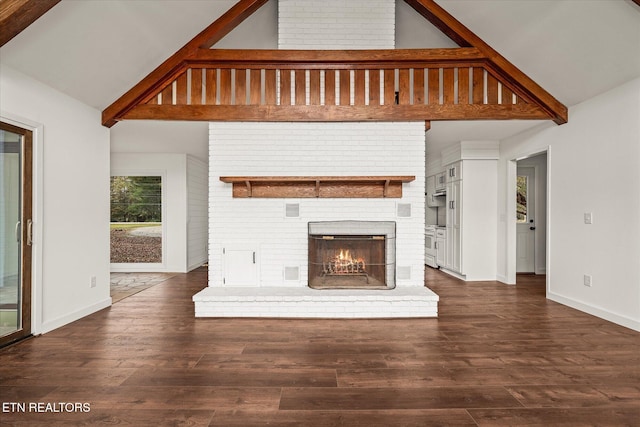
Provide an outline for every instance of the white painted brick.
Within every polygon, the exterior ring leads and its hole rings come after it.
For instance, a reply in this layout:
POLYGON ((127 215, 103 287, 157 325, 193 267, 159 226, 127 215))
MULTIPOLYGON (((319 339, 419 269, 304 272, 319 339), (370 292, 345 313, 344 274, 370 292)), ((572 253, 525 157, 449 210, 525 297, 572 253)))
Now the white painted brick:
POLYGON ((278 5, 279 13, 279 48, 284 49, 391 49, 395 47, 395 2, 391 0, 374 1, 360 0, 307 0, 300 2, 293 0, 280 0, 278 5))
POLYGON ((412 280, 401 285, 422 287, 424 270, 424 128, 422 122, 404 123, 211 123, 210 128, 210 243, 210 286, 221 285, 223 276, 223 261, 222 248, 229 244, 245 244, 249 247, 260 247, 260 286, 283 286, 283 270, 285 265, 300 265, 301 282, 292 285, 306 286, 307 272, 307 223, 311 221, 350 220, 390 220, 396 222, 397 242, 397 255, 404 265, 412 266, 412 280), (221 175, 386 175, 415 175, 417 180, 404 186, 404 197, 400 199, 234 199, 231 196, 231 185, 218 181, 221 175), (300 203, 300 218, 284 218, 284 206, 286 202, 300 203), (396 206, 398 202, 412 204, 412 218, 396 218, 396 206))

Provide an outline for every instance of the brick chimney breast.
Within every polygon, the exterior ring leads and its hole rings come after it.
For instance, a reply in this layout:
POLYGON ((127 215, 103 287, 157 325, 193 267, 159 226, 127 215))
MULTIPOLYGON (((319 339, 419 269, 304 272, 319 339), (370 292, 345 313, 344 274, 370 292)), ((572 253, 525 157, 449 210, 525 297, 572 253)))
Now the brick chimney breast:
POLYGON ((280 49, 393 49, 395 45, 395 0, 279 0, 278 7, 278 44, 280 49))

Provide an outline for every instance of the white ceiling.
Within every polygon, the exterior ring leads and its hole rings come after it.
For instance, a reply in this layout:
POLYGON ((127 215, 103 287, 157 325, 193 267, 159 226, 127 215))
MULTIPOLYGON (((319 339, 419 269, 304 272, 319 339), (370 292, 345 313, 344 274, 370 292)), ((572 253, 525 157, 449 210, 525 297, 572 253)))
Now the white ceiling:
MULTIPOLYGON (((235 3, 234 0, 64 0, 0 49, 0 61, 100 110, 108 106, 235 3)), ((640 8, 629 0, 436 0, 440 5, 567 106, 574 105, 632 79, 640 75, 640 8)), ((473 139, 503 139, 538 123, 536 122, 434 122, 428 136, 430 151, 452 142, 473 139)), ((270 1, 215 47, 236 48, 277 48, 277 6, 275 0, 270 1)), ((455 45, 402 1, 397 1, 397 47, 447 47, 455 45)), ((200 129, 203 124, 193 124, 200 129)))

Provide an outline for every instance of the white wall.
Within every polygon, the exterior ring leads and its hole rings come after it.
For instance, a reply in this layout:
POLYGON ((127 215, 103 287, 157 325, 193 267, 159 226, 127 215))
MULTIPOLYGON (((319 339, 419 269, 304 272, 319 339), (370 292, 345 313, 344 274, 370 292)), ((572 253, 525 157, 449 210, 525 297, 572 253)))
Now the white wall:
POLYGON ((101 112, 83 104, 6 66, 0 66, 0 107, 3 120, 35 130, 35 181, 34 290, 33 331, 37 333, 49 331, 111 305, 109 278, 109 130, 101 126, 101 112), (90 288, 90 278, 96 276, 96 287, 90 288))
POLYGON ((548 149, 548 195, 549 209, 548 236, 549 240, 547 296, 551 299, 640 331, 640 78, 638 78, 569 109, 569 123, 561 126, 548 125, 504 141, 501 145, 498 206, 503 220, 499 225, 499 273, 508 283, 515 279, 515 227, 514 215, 515 197, 515 164, 511 160, 548 149), (593 224, 585 225, 582 217, 585 212, 593 212, 593 224), (593 284, 590 288, 583 285, 584 274, 592 275, 593 284))
POLYGON ((143 153, 139 154, 125 153, 112 153, 111 160, 111 176, 139 175, 162 176, 163 206, 163 265, 153 264, 112 264, 111 271, 179 272, 188 272, 187 246, 187 154, 163 154, 143 153))
POLYGON ((206 263, 208 258, 208 172, 207 163, 204 162, 191 156, 187 156, 187 193, 188 201, 187 248, 187 266, 189 271, 194 269, 206 263))
POLYGON ((206 162, 208 158, 208 122, 197 122, 155 121, 145 120, 137 121, 133 120, 119 122, 111 128, 111 153, 131 153, 135 154, 148 153, 163 153, 186 154, 206 162))

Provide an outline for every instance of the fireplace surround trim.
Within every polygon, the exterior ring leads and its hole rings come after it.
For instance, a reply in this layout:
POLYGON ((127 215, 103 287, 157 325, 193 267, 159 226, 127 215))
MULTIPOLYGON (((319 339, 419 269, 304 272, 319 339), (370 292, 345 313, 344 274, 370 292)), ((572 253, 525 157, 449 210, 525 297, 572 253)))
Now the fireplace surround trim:
POLYGON ((396 285, 396 221, 344 220, 339 221, 310 221, 308 224, 308 236, 328 235, 351 236, 384 236, 385 245, 386 285, 385 290, 395 289, 396 285))

